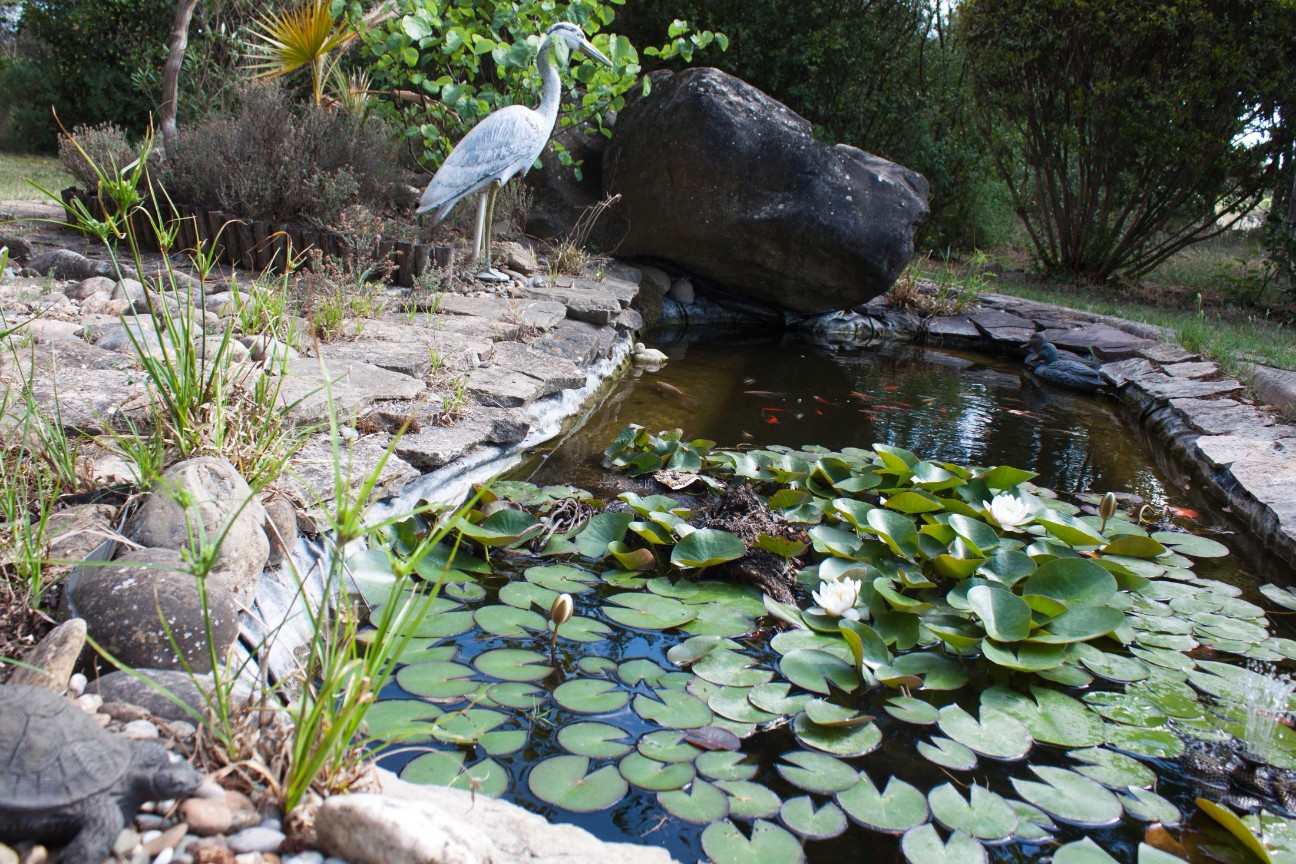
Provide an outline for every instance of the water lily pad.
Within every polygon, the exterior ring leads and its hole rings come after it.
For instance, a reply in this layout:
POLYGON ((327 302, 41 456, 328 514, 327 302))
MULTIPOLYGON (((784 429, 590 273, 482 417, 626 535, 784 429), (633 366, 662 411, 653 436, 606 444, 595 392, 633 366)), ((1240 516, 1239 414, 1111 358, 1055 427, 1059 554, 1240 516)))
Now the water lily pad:
POLYGON ((726 637, 737 637, 747 635, 756 629, 755 621, 737 610, 724 605, 715 604, 695 605, 690 602, 698 611, 698 616, 680 627, 683 631, 692 635, 710 635, 726 637))
POLYGON ((976 754, 969 748, 964 745, 950 739, 935 735, 930 742, 920 740, 915 747, 921 756, 936 764, 952 770, 961 771, 971 771, 978 765, 976 754))
POLYGON ((701 659, 713 651, 719 649, 740 649, 741 645, 730 638, 711 635, 700 635, 691 637, 671 647, 667 652, 667 658, 669 662, 677 666, 686 667, 701 659))
POLYGON ((453 599, 466 602, 475 602, 485 597, 487 592, 482 586, 474 582, 449 582, 442 589, 446 596, 453 599))
POLYGON ((1159 532, 1151 535, 1151 539, 1161 543, 1170 548, 1173 552, 1195 558, 1213 558, 1224 557, 1229 554, 1227 547, 1217 541, 1191 534, 1174 532, 1159 532))
POLYGON ((835 801, 853 821, 869 829, 890 833, 899 833, 924 823, 928 820, 929 811, 926 797, 914 787, 894 776, 890 778, 884 790, 879 790, 866 773, 860 772, 858 783, 850 788, 836 794, 835 801))
POLYGON ((695 761, 696 768, 703 776, 716 780, 751 780, 759 770, 759 765, 747 760, 747 755, 740 752, 729 752, 717 751, 703 753, 695 761))
POLYGON ((486 734, 508 721, 509 715, 489 709, 472 708, 465 710, 447 713, 433 721, 432 734, 438 739, 447 743, 458 744, 475 744, 486 734))
POLYGON ((703 780, 696 780, 687 787, 683 789, 660 792, 657 797, 658 803, 671 815, 688 822, 705 825, 718 822, 729 815, 729 797, 713 784, 703 780))
MULTIPOLYGON (((684 730, 683 740, 704 751, 734 751, 741 748, 741 738, 747 736, 738 734, 740 730, 727 726, 711 725, 684 730)), ((742 733, 751 728, 754 733, 754 727, 748 727, 744 724, 736 724, 742 726, 742 733)))
POLYGON ((577 668, 586 675, 594 677, 610 677, 618 668, 617 663, 609 658, 596 656, 584 656, 577 663, 577 668))
POLYGON ((1024 800, 1040 808, 1054 818, 1082 827, 1095 828, 1115 823, 1121 816, 1122 808, 1115 796, 1096 781, 1069 770, 1052 766, 1035 765, 1030 768, 1044 783, 1012 778, 1012 786, 1024 800))
POLYGON ((828 795, 851 788, 859 782, 858 772, 848 764, 827 754, 810 751, 793 751, 783 755, 775 767, 782 778, 801 790, 822 795, 828 795))
POLYGON ((522 609, 529 609, 534 606, 547 613, 559 593, 525 581, 515 581, 501 587, 498 596, 502 603, 522 609))
POLYGON ((1127 794, 1118 796, 1125 811, 1130 817, 1144 822, 1157 823, 1171 826, 1179 824, 1182 820, 1182 814, 1177 806, 1162 796, 1148 789, 1130 788, 1127 794))
POLYGON ((696 772, 692 764, 685 762, 666 763, 652 759, 638 752, 632 752, 622 758, 618 764, 618 768, 624 778, 634 785, 650 791, 666 791, 680 789, 694 779, 696 772))
POLYGON ((473 669, 461 664, 445 661, 429 661, 407 665, 399 670, 396 677, 400 686, 408 692, 435 701, 456 701, 481 687, 481 683, 472 679, 473 669))
POLYGON ((599 714, 614 712, 624 707, 629 699, 628 694, 618 688, 614 682, 602 679, 578 679, 568 681, 558 686, 553 692, 555 702, 570 711, 578 713, 599 714))
POLYGON ((584 643, 589 643, 603 641, 612 633, 612 629, 602 622, 591 618, 580 616, 574 616, 560 626, 558 635, 560 640, 569 640, 584 643))
POLYGON ((714 784, 729 796, 730 814, 732 818, 749 819, 765 818, 777 814, 782 803, 777 794, 762 784, 745 780, 719 780, 714 784))
POLYGON ((988 857, 984 846, 970 835, 960 831, 953 831, 947 841, 942 841, 934 826, 928 824, 909 829, 901 839, 901 849, 909 864, 986 864, 988 857))
POLYGON ((1103 850, 1091 838, 1085 838, 1081 840, 1068 843, 1058 848, 1053 856, 1053 864, 1119 864, 1116 859, 1103 850))
POLYGON ((671 556, 671 563, 677 567, 692 568, 702 568, 734 560, 743 556, 747 550, 742 541, 731 533, 719 529, 701 528, 690 533, 675 544, 671 556))
POLYGON ((459 774, 465 760, 465 753, 457 749, 447 751, 429 751, 414 758, 401 769, 400 778, 408 782, 423 785, 449 786, 459 774))
POLYGON ((967 601, 971 611, 975 613, 989 636, 994 639, 1007 642, 1014 642, 1024 639, 1030 633, 1032 611, 1025 601, 1003 586, 977 585, 967 591, 967 601))
POLYGON ((547 665, 545 656, 537 652, 521 649, 495 649, 483 653, 474 658, 473 664, 481 673, 503 681, 528 682, 537 681, 544 678, 552 672, 552 668, 547 665))
POLYGON ((1146 679, 1150 673, 1147 665, 1136 658, 1106 652, 1086 643, 1078 643, 1070 646, 1069 653, 1072 659, 1076 659, 1097 676, 1115 682, 1126 683, 1146 679))
POLYGON ((974 718, 955 703, 941 709, 938 724, 944 734, 979 754, 1001 760, 1015 760, 1024 757, 1030 750, 1032 738, 1024 725, 1012 716, 987 706, 980 710, 980 719, 974 718))
POLYGON ((628 785, 615 766, 608 765, 591 772, 587 756, 560 755, 547 758, 534 766, 528 776, 528 788, 541 800, 574 812, 587 813, 605 810, 617 804, 628 792, 628 785))
POLYGON ((806 703, 813 698, 810 694, 799 694, 788 696, 792 685, 782 682, 772 682, 750 688, 747 699, 760 710, 773 714, 783 716, 794 714, 803 710, 806 703))
POLYGON ((704 851, 713 864, 799 864, 806 860, 800 842, 793 834, 780 827, 764 820, 758 820, 754 825, 749 839, 742 834, 732 822, 726 820, 710 824, 703 833, 701 840, 704 851))
POLYGON ((663 630, 682 625, 696 618, 699 610, 676 599, 641 593, 619 593, 608 599, 611 604, 603 607, 604 614, 623 626, 645 630, 663 630))
POLYGON ((608 554, 608 544, 622 540, 629 525, 634 519, 634 513, 605 511, 592 516, 581 531, 573 539, 580 554, 586 558, 601 559, 608 554))
POLYGON ((806 703, 804 710, 805 716, 814 723, 821 726, 854 726, 866 724, 874 718, 870 715, 864 714, 856 708, 843 706, 831 702, 825 699, 812 699, 806 703))
POLYGON ((657 761, 668 763, 683 762, 692 762, 701 752, 698 748, 686 742, 683 733, 677 730, 659 730, 645 735, 638 740, 636 748, 641 754, 657 761))
POLYGON ((910 653, 895 658, 891 665, 902 673, 916 675, 923 679, 922 689, 946 691, 959 689, 966 685, 968 677, 965 665, 957 660, 947 655, 932 651, 910 653))
POLYGON ((477 609, 474 613, 475 622, 482 630, 495 635, 514 638, 526 635, 528 631, 536 632, 546 630, 548 620, 532 610, 506 605, 492 605, 477 609))
POLYGON ((612 759, 619 758, 631 751, 632 745, 626 740, 628 733, 619 727, 600 722, 581 722, 562 726, 558 731, 557 736, 558 744, 574 755, 601 759, 605 758, 612 759))
POLYGON ((433 720, 443 713, 441 708, 418 699, 391 699, 376 703, 369 708, 364 719, 366 732, 371 738, 389 741, 398 740, 404 743, 431 739, 430 725, 427 721, 433 720))
POLYGON ((1074 750, 1068 753, 1070 757, 1084 764, 1074 769, 1079 773, 1110 788, 1117 789, 1125 789, 1131 787, 1150 787, 1155 783, 1156 777, 1154 772, 1141 762, 1129 756, 1108 749, 1095 747, 1081 750, 1074 750))
POLYGON ((969 798, 965 799, 953 784, 945 783, 933 789, 928 795, 928 802, 934 819, 951 831, 960 831, 987 842, 1003 841, 1012 836, 1019 823, 1019 818, 1015 810, 1000 796, 978 785, 971 785, 969 798))
POLYGON ((1167 721, 1167 715, 1150 700, 1135 693, 1107 692, 1088 693, 1083 698, 1092 711, 1112 721, 1126 725, 1150 727, 1160 727, 1167 721))
POLYGON ((913 697, 899 696, 888 700, 884 710, 893 717, 903 722, 919 725, 930 725, 937 722, 939 715, 938 709, 924 701, 913 697))
POLYGON ((656 687, 668 670, 662 668, 656 662, 646 659, 634 659, 621 664, 617 671, 617 675, 628 687, 634 687, 641 682, 650 687, 656 687))
POLYGON ((1052 669, 1042 670, 1037 673, 1040 678, 1070 687, 1085 687, 1092 683, 1094 676, 1086 670, 1079 666, 1071 663, 1065 663, 1052 669))
POLYGON ((796 716, 791 727, 797 738, 804 746, 835 755, 850 758, 865 755, 879 748, 882 742, 882 733, 874 723, 851 726, 822 726, 810 721, 804 713, 796 716))
POLYGON ((713 650, 693 664, 691 668, 694 674, 717 685, 746 688, 765 683, 772 679, 774 673, 770 670, 754 668, 756 661, 741 652, 726 649, 713 650))
POLYGON ((469 631, 474 625, 473 613, 467 610, 436 612, 427 615, 421 620, 407 630, 408 634, 415 637, 440 638, 447 638, 460 635, 469 631))
POLYGON ((800 796, 785 801, 780 809, 779 815, 784 824, 796 834, 807 840, 821 840, 836 837, 844 833, 849 825, 844 813, 836 804, 830 801, 817 808, 810 796, 800 796))
POLYGON ((813 649, 803 649, 790 652, 782 657, 779 666, 781 672, 787 680, 804 689, 825 695, 831 694, 831 686, 850 692, 858 688, 861 682, 859 675, 854 666, 833 655, 813 649))
POLYGON ((1115 748, 1151 758, 1174 758, 1181 754, 1184 748, 1183 741, 1170 729, 1153 729, 1132 726, 1110 725, 1107 728, 1107 743, 1115 748))
POLYGON ((706 703, 687 693, 669 690, 656 690, 657 701, 641 694, 634 697, 633 710, 642 718, 671 729, 688 729, 707 725, 712 721, 713 713, 706 703))
POLYGON ((768 722, 778 719, 779 715, 764 712, 757 708, 748 700, 749 688, 741 687, 727 687, 721 686, 708 696, 707 704, 718 716, 738 722, 755 724, 768 722))

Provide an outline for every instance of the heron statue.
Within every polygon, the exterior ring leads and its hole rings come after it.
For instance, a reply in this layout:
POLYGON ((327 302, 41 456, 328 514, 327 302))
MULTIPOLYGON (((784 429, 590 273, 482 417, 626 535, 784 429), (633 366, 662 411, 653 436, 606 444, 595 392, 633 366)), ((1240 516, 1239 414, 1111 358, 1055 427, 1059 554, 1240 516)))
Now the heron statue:
POLYGON ((481 276, 491 281, 501 281, 507 278, 492 269, 490 258, 490 238, 496 194, 502 185, 519 172, 524 175, 540 156, 554 128, 561 99, 561 83, 552 53, 554 42, 559 40, 610 67, 612 63, 588 41, 579 27, 566 21, 548 27, 539 48, 538 62, 542 83, 540 104, 534 109, 519 105, 506 106, 490 114, 470 130, 445 159, 422 195, 417 213, 433 211, 434 223, 441 221, 459 200, 474 193, 479 195, 472 256, 474 263, 484 256, 485 272, 481 276))

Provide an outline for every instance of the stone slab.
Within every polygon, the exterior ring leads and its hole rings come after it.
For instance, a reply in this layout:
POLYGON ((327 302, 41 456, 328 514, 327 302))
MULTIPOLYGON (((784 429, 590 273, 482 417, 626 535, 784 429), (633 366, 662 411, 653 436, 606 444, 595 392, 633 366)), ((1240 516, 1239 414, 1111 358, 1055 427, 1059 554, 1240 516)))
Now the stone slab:
POLYGON ((1131 381, 1158 374, 1149 361, 1141 358, 1133 358, 1131 359, 1105 364, 1098 369, 1103 375, 1117 387, 1120 387, 1131 381))
POLYGON ((536 287, 527 286, 515 288, 524 298, 556 301, 561 303, 567 308, 567 318, 602 325, 611 324, 623 308, 617 295, 601 284, 587 280, 573 280, 570 285, 544 285, 536 287))
POLYGON ((1243 389, 1243 385, 1235 380, 1227 379, 1216 381, 1201 381, 1180 379, 1159 373, 1155 376, 1145 376, 1137 380, 1137 384, 1145 389, 1150 395, 1164 399, 1189 398, 1224 395, 1239 392, 1243 389))
POLYGON ((1140 350, 1152 344, 1149 340, 1103 324, 1091 324, 1077 329, 1045 331, 1045 336, 1058 347, 1075 351, 1082 354, 1092 353, 1100 359, 1106 361, 1124 360, 1137 355, 1140 350))
POLYGON ((611 327, 601 327, 586 322, 569 319, 559 324, 549 333, 531 343, 531 347, 540 352, 567 358, 579 366, 585 366, 609 354, 617 338, 615 329, 611 327))
POLYGON ((470 395, 482 405, 497 407, 512 407, 528 404, 543 395, 544 381, 516 371, 504 369, 496 366, 486 366, 474 370, 468 377, 467 388, 470 395))
POLYGON ((935 337, 974 339, 980 338, 981 332, 967 316, 942 316, 931 319, 928 326, 928 334, 935 337))
POLYGON ((1251 373, 1251 384, 1258 396, 1266 402, 1287 412, 1296 412, 1296 372, 1278 369, 1256 364, 1251 373))
POLYGON ((1220 372, 1218 365, 1212 362, 1183 362, 1162 365, 1162 371, 1175 378, 1192 379, 1205 378, 1220 372))
POLYGON ((534 298, 472 297, 459 294, 448 293, 443 295, 437 309, 440 314, 451 315, 475 316, 497 321, 511 322, 520 317, 523 324, 533 330, 547 331, 568 316, 566 308, 562 303, 553 300, 534 298))
POLYGON ((516 373, 539 379, 542 384, 538 397, 542 397, 568 389, 574 389, 584 386, 587 376, 573 361, 517 342, 498 343, 490 358, 491 364, 505 371, 516 373))
POLYGON ((290 421, 297 423, 320 423, 328 418, 329 390, 338 416, 342 418, 354 417, 377 401, 414 399, 427 388, 422 380, 360 361, 324 361, 323 367, 318 358, 297 358, 286 361, 278 401, 290 421))
MULTIPOLYGON (((314 435, 290 461, 282 478, 288 492, 295 495, 310 507, 332 501, 336 494, 334 449, 327 433, 314 435)), ((339 444, 347 485, 352 489, 358 489, 368 480, 386 453, 392 437, 387 435, 364 435, 355 440, 339 444)), ((395 495, 420 473, 396 454, 390 454, 386 459, 375 488, 379 495, 395 495)))
POLYGON ((1260 429, 1272 429, 1273 418, 1252 406, 1226 398, 1217 399, 1178 398, 1170 400, 1170 404, 1177 410, 1192 429, 1205 435, 1221 435, 1233 433, 1240 429, 1247 429, 1251 435, 1256 435, 1260 429))
POLYGON ((485 442, 485 430, 480 423, 463 423, 450 426, 425 426, 420 432, 403 436, 397 444, 396 453, 399 457, 423 472, 435 470, 459 458, 485 442))
POLYGON ((1200 359, 1200 355, 1189 352, 1174 344, 1163 342, 1155 342, 1139 350, 1139 355, 1145 358, 1161 364, 1171 364, 1195 361, 1200 359))

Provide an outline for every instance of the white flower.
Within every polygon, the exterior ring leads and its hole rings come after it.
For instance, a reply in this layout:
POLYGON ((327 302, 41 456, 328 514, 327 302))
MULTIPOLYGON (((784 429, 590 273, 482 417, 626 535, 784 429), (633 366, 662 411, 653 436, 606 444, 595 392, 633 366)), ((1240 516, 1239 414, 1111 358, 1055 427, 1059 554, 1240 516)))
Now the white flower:
POLYGON ((1007 530, 1014 531, 1034 518, 1031 506, 1026 502, 1015 496, 1007 494, 998 494, 989 502, 982 501, 983 508, 987 510, 996 523, 1007 530))
POLYGON ((811 614, 819 614, 856 620, 860 620, 860 613, 854 607, 859 597, 862 583, 858 580, 846 578, 821 582, 819 590, 812 592, 813 599, 819 605, 808 610, 811 614))

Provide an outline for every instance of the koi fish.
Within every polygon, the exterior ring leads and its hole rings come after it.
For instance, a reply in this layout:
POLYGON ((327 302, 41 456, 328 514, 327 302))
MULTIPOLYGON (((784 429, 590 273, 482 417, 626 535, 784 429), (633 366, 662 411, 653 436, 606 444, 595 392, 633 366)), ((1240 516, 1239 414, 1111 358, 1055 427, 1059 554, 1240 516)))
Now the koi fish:
POLYGON ((699 400, 695 397, 688 394, 678 387, 663 381, 655 381, 654 385, 659 392, 674 399, 687 407, 693 407, 699 404, 699 400))
POLYGON ((745 390, 742 392, 746 395, 750 395, 759 396, 765 398, 781 398, 786 396, 789 394, 782 392, 759 390, 745 390))
POLYGON ((818 395, 816 395, 812 398, 819 403, 834 406, 838 404, 818 395))
POLYGON ((779 421, 776 416, 771 415, 765 418, 765 422, 768 424, 777 424, 779 421))
POLYGON ((881 388, 885 391, 895 391, 899 389, 899 385, 886 385, 881 388))
POLYGON ((1199 518, 1199 513, 1193 509, 1170 506, 1168 508, 1171 514, 1177 517, 1182 518, 1195 519, 1199 518))
POLYGON ((865 394, 861 393, 857 391, 850 391, 849 396, 858 400, 866 402, 871 400, 871 397, 865 394))

